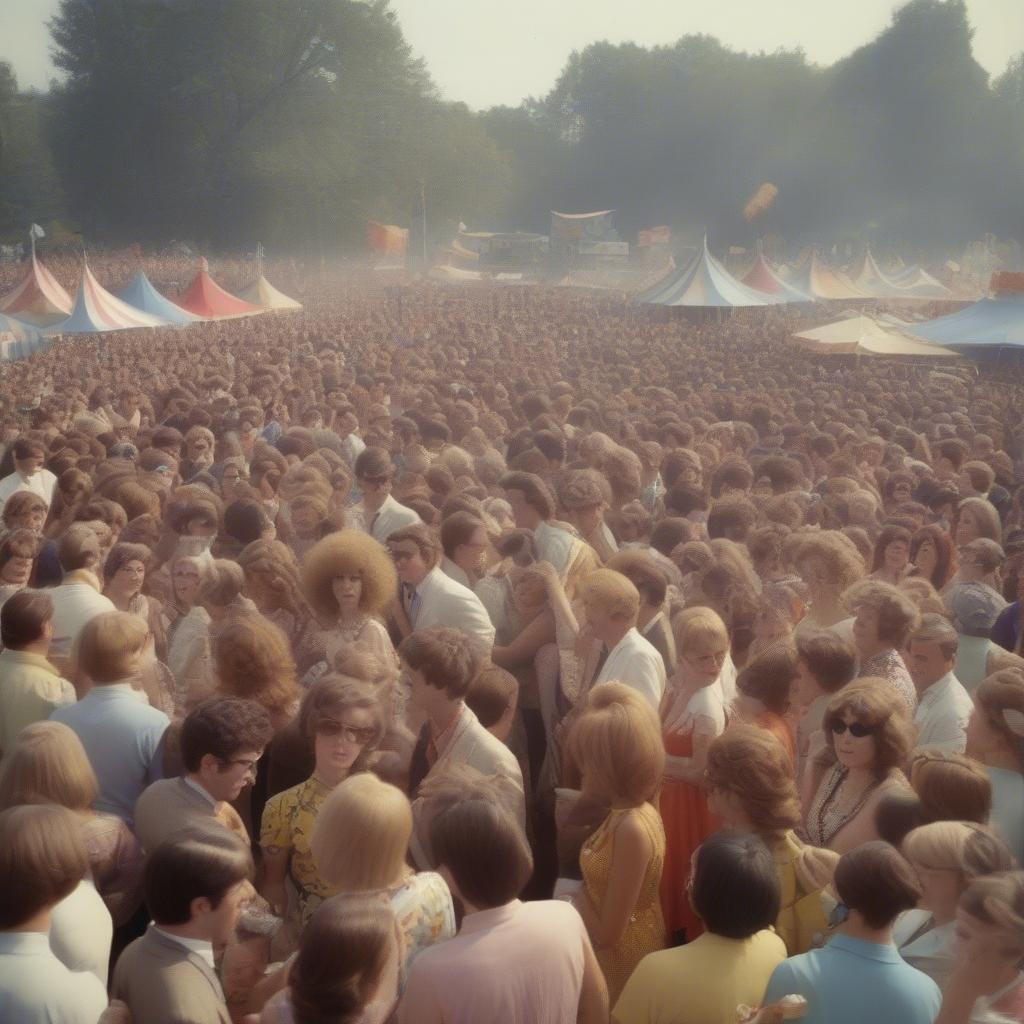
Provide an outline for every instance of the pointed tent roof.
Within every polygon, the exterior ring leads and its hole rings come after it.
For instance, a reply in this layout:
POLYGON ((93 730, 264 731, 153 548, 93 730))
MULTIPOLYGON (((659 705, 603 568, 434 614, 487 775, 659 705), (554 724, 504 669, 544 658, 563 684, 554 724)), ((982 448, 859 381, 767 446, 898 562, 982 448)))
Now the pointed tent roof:
POLYGON ((48 335, 80 333, 95 333, 136 328, 166 326, 168 322, 162 318, 134 308, 102 287, 92 273, 87 263, 83 262, 82 274, 74 306, 69 317, 46 328, 44 333, 48 335))
POLYGON ((733 308, 769 305, 779 301, 772 296, 755 290, 738 281, 710 253, 705 235, 702 246, 694 260, 683 271, 675 273, 638 298, 641 303, 675 307, 716 308, 733 308))
POLYGON ((34 326, 0 313, 0 360, 7 361, 23 358, 45 345, 45 341, 40 330, 34 326))
POLYGON ((830 267, 820 258, 816 250, 812 250, 809 259, 803 267, 796 271, 786 280, 790 285, 817 299, 832 300, 862 299, 870 297, 862 291, 841 272, 830 267))
POLYGON ((759 251, 753 264, 744 276, 740 279, 742 283, 760 292, 775 296, 782 301, 795 302, 813 302, 813 298, 784 281, 765 259, 763 252, 759 251))
POLYGON ((1024 347, 1024 295, 1015 295, 978 301, 955 313, 919 324, 908 325, 907 330, 917 336, 941 345, 964 347, 1005 346, 1024 347))
POLYGON ((37 258, 33 251, 24 278, 16 287, 0 298, 0 312, 15 315, 21 320, 39 326, 45 326, 63 319, 71 313, 72 299, 52 274, 37 258))
POLYGON ((232 295, 215 282, 208 272, 208 261, 201 257, 196 274, 191 282, 178 298, 178 305, 196 316, 213 319, 256 314, 265 311, 260 307, 232 295))
POLYGON ((248 302, 273 310, 299 310, 303 308, 302 304, 280 292, 261 274, 256 280, 239 294, 240 298, 248 302))
POLYGON ((888 297, 894 295, 898 290, 893 283, 885 274, 878 265, 868 245, 866 246, 860 265, 851 276, 853 284, 862 291, 870 295, 881 297, 888 297))
POLYGON ((832 354, 856 354, 860 355, 947 358, 955 357, 956 353, 937 345, 910 338, 895 330, 887 330, 869 317, 857 315, 819 327, 793 334, 792 339, 801 346, 818 352, 832 354))
POLYGON ((137 309, 151 314, 173 324, 183 325, 195 322, 202 318, 183 309, 161 294, 152 284, 144 272, 140 269, 127 285, 116 293, 117 297, 137 309))
POLYGON ((890 279, 898 295, 905 297, 922 298, 953 298, 952 292, 930 274, 921 267, 914 265, 899 275, 890 279))

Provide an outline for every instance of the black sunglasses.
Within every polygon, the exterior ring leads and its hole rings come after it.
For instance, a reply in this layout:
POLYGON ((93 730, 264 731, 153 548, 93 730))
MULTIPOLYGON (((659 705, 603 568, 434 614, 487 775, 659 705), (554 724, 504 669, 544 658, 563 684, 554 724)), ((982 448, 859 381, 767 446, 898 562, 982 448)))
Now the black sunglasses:
POLYGON ((829 730, 835 735, 842 735, 849 729, 852 736, 856 738, 863 738, 873 734, 875 731, 875 727, 856 722, 852 723, 847 723, 842 720, 837 720, 829 723, 829 730))

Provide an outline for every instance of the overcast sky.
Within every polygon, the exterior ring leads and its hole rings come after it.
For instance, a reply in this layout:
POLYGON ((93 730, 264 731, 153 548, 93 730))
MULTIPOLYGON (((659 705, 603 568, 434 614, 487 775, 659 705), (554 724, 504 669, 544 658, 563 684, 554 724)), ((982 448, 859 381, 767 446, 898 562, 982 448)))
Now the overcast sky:
MULTIPOLYGON (((391 0, 404 31, 416 54, 422 57, 445 98, 462 101, 479 110, 498 104, 516 105, 528 96, 542 96, 550 90, 571 52, 599 40, 649 45, 669 43, 687 33, 710 33, 734 49, 754 51, 802 47, 812 61, 828 65, 874 37, 888 24, 893 10, 902 4, 887 0, 599 0, 391 0)), ((53 72, 46 23, 59 6, 59 0, 0 0, 0 59, 11 62, 22 87, 45 88, 53 72)), ((1003 72, 1010 57, 1024 49, 1024 0, 965 0, 974 29, 975 58, 992 76, 1003 72)))

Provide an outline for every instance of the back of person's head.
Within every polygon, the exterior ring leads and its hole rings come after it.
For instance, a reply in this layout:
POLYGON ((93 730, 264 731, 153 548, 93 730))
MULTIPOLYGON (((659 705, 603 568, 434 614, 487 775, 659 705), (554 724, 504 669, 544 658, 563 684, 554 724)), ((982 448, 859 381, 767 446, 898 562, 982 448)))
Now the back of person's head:
POLYGON ((398 653, 403 663, 411 669, 421 673, 428 686, 444 691, 453 700, 464 698, 480 671, 483 661, 478 645, 466 634, 455 628, 443 626, 435 626, 412 633, 399 644, 398 653))
POLYGON ((372 897, 342 901, 328 900, 318 908, 300 937, 298 953, 289 971, 288 979, 293 1024, 355 1024, 364 1019, 363 1012, 367 1004, 383 996, 378 990, 389 959, 399 956, 395 916, 388 904, 372 897))
POLYGON ((618 620, 624 625, 632 625, 636 622, 640 607, 640 595, 637 588, 626 575, 608 568, 600 568, 589 573, 581 582, 579 588, 579 596, 585 605, 593 605, 605 614, 618 620))
POLYGON ((520 828, 513 818, 497 803, 474 797, 458 803, 441 812, 431 824, 430 834, 432 851, 439 868, 445 869, 464 900, 479 909, 489 909, 505 905, 518 896, 528 880, 533 866, 531 853, 520 828))
POLYGON ((57 554, 62 570, 66 573, 79 569, 93 569, 98 566, 101 554, 99 541, 95 532, 86 523, 72 523, 59 537, 57 543, 57 554))
POLYGON ((869 928, 879 929, 887 927, 902 911, 915 908, 921 896, 921 890, 913 869, 905 859, 888 843, 879 840, 866 843, 848 852, 841 857, 835 870, 834 885, 841 902, 851 911, 857 911, 869 928))
POLYGON ((977 922, 996 933, 997 943, 996 950, 1000 956, 1013 960, 1019 960, 1024 954, 1024 871, 1018 870, 999 873, 977 879, 968 886, 959 903, 959 913, 964 915, 972 922, 977 922))
POLYGON ((516 705, 519 686, 515 676, 499 666, 488 664, 482 670, 472 684, 465 698, 466 705, 473 711, 481 725, 488 729, 497 725, 516 705))
POLYGON ((780 882, 772 854, 762 839, 753 834, 727 831, 719 831, 706 840, 697 850, 690 890, 690 899, 693 909, 710 933, 733 939, 745 939, 774 925, 779 914, 781 897, 780 882))
POLYGON ((652 799, 660 783, 664 770, 664 750, 657 715, 645 699, 623 683, 609 682, 591 689, 584 709, 569 731, 568 746, 583 775, 585 787, 613 801, 637 807, 652 799))
POLYGON ((53 604, 50 595, 43 591, 25 590, 16 593, 9 597, 0 610, 0 639, 5 649, 20 650, 42 639, 46 626, 53 618, 53 604))
POLYGON ((833 633, 822 630, 809 636, 797 636, 797 657, 814 679, 820 689, 827 693, 835 693, 852 681, 857 668, 857 655, 849 641, 845 640, 833 633))
POLYGON ((972 822, 942 820, 922 825, 907 834, 900 845, 901 853, 918 869, 958 873, 965 885, 977 878, 1003 871, 1012 870, 1015 864, 1013 856, 1005 842, 988 826, 972 822))
POLYGON ((253 864, 248 844, 237 835, 225 829, 210 830, 188 829, 163 842, 151 852, 144 870, 144 894, 147 907, 156 925, 179 925, 188 923, 193 917, 193 902, 200 899, 208 901, 211 910, 215 910, 230 890, 252 876, 253 864))
POLYGON ((20 732, 12 749, 5 751, 0 774, 0 809, 26 804, 55 804, 83 814, 88 812, 99 791, 97 779, 84 748, 77 734, 66 725, 52 721, 40 721, 28 725, 20 732))
POLYGON ((229 697, 209 699, 195 708, 185 717, 180 734, 180 745, 183 763, 188 772, 198 772, 204 757, 208 754, 221 764, 226 764, 239 754, 262 751, 273 737, 273 729, 267 710, 255 701, 229 697))
POLYGON ((881 797, 876 808, 874 822, 879 838, 895 847, 899 848, 908 834, 928 822, 928 817, 922 802, 916 793, 900 788, 896 788, 881 797))
POLYGON ((413 826, 411 806, 405 794, 394 786, 384 782, 368 771, 348 777, 329 794, 318 812, 311 839, 311 851, 319 874, 327 883, 341 892, 356 892, 380 889, 396 883, 404 868, 413 826))
POLYGON ((909 773, 912 786, 922 803, 927 820, 971 821, 982 824, 989 820, 992 802, 992 783, 987 771, 980 763, 963 755, 930 750, 924 750, 912 759, 909 773))
POLYGON ((79 667, 94 684, 104 684, 117 682, 128 678, 137 666, 139 658, 150 636, 147 623, 138 616, 127 612, 111 611, 101 613, 88 621, 79 634, 77 645, 79 667))
POLYGON ((0 813, 0 880, 0 931, 16 930, 70 895, 84 877, 89 866, 88 856, 82 839, 79 817, 66 808, 49 805, 13 806, 0 813))
POLYGON ((262 502, 249 498, 242 498, 230 503, 225 510, 223 520, 223 530, 226 535, 244 546, 262 539, 274 524, 262 502))

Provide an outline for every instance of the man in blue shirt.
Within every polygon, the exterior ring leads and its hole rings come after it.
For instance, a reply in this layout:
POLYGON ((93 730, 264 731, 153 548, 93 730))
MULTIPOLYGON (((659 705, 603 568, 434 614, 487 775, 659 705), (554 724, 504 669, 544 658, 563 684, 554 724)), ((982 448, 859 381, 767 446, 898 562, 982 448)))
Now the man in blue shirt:
POLYGON ((771 976, 763 1001, 767 1005, 793 994, 807 999, 807 1014, 801 1019, 806 1024, 933 1024, 941 1005, 941 992, 933 980, 901 959, 892 939, 892 923, 900 912, 914 907, 921 893, 911 868, 891 845, 873 841, 844 854, 836 869, 835 886, 848 916, 827 946, 782 961, 771 976))
POLYGON ((135 803, 147 785, 162 777, 163 738, 169 724, 168 716, 150 705, 144 692, 135 688, 132 682, 147 646, 151 641, 146 623, 140 617, 114 610, 100 614, 88 622, 80 635, 78 664, 83 673, 93 682, 93 687, 80 701, 57 709, 49 717, 73 729, 80 739, 99 783, 99 795, 93 805, 95 810, 116 815, 132 826, 135 803))

